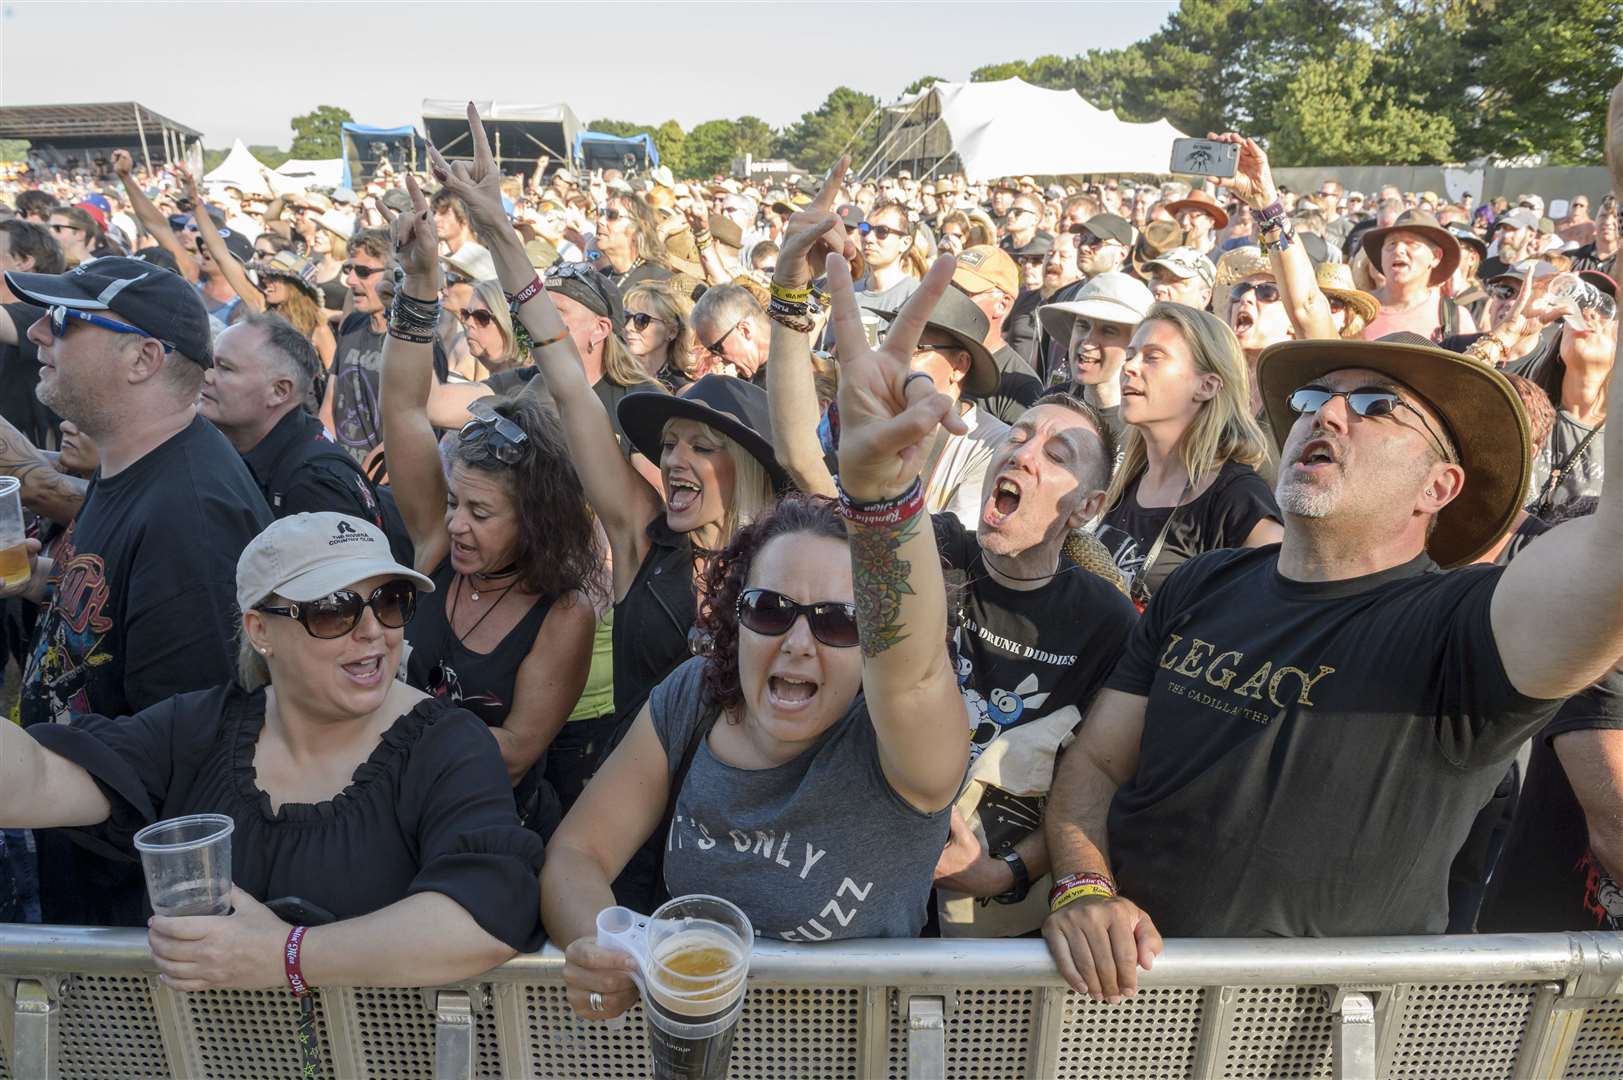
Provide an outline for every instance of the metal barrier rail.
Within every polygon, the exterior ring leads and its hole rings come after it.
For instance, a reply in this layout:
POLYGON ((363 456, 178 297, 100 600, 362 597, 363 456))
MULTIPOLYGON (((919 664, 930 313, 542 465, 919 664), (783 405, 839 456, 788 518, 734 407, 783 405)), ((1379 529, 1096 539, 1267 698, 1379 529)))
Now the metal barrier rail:
MULTIPOLYGON (((866 941, 816 946, 758 942, 729 1075, 736 1078, 944 1078, 1074 1080, 1093 1078, 1480 1080, 1614 1080, 1623 1074, 1623 934, 1565 934, 1345 939, 1171 940, 1132 1001, 1116 1006, 1092 1003, 1065 988, 1040 941, 866 941)), ((141 931, 0 925, 0 1080, 275 1078, 298 1075, 293 998, 282 990, 175 993, 159 983, 141 931)), ((614 1023, 588 1023, 575 1018, 564 995, 561 954, 549 946, 457 986, 436 989, 326 988, 317 994, 324 1075, 331 1078, 470 1080, 620 1080, 647 1074, 641 1006, 614 1023)))

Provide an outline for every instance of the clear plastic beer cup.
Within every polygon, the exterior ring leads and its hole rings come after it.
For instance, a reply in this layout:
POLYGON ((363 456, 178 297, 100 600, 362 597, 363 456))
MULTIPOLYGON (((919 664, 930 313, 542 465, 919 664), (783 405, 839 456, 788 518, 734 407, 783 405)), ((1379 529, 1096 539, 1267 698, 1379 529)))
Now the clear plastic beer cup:
POLYGON ((0 580, 7 588, 25 584, 30 576, 29 556, 26 547, 26 534, 20 497, 20 482, 13 476, 0 477, 0 580))
POLYGON ((155 914, 167 916, 224 915, 231 911, 231 837, 235 822, 228 816, 217 814, 197 814, 158 822, 139 831, 133 841, 140 854, 151 904, 155 914))

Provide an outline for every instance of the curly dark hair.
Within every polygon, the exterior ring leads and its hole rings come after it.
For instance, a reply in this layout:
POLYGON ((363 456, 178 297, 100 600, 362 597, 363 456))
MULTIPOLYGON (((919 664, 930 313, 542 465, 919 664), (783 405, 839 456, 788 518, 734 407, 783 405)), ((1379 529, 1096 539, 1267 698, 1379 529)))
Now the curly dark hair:
POLYGON ((791 492, 783 498, 774 510, 736 532, 726 548, 711 559, 704 573, 702 598, 695 625, 706 641, 703 682, 708 698, 723 710, 732 724, 740 721, 736 711, 743 700, 738 667, 739 628, 736 616, 737 597, 744 591, 753 560, 768 542, 780 536, 803 533, 847 542, 847 533, 833 499, 791 492))
POLYGON ((452 462, 499 478, 518 508, 519 538, 514 560, 518 568, 518 584, 527 593, 558 597, 577 589, 596 599, 601 586, 601 561, 594 536, 592 513, 570 456, 558 417, 530 395, 497 397, 492 403, 496 412, 521 427, 528 436, 529 451, 515 466, 497 460, 486 442, 458 443, 451 456, 452 462))

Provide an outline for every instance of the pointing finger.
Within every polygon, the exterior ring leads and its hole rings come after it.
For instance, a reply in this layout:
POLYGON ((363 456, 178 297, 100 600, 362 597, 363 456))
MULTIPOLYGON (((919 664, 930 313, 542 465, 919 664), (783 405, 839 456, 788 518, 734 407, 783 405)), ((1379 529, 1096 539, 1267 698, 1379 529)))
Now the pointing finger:
POLYGON ((905 359, 911 356, 930 316, 951 282, 957 263, 951 256, 941 256, 932 265, 919 287, 904 305, 891 325, 882 348, 890 353, 898 353, 905 359))
POLYGON ((823 186, 810 205, 824 211, 831 210, 850 162, 849 156, 845 155, 835 164, 823 186))
POLYGON ((429 209, 429 204, 414 176, 408 174, 406 178, 406 189, 411 198, 414 211, 427 213, 429 209))
POLYGON ((494 160, 489 141, 476 105, 471 100, 466 107, 473 139, 475 164, 480 171, 481 176, 490 168, 494 168, 494 160))
POLYGON ((842 364, 866 351, 868 346, 853 288, 850 270, 843 258, 831 254, 826 260, 825 266, 833 311, 831 318, 834 329, 838 358, 842 364))

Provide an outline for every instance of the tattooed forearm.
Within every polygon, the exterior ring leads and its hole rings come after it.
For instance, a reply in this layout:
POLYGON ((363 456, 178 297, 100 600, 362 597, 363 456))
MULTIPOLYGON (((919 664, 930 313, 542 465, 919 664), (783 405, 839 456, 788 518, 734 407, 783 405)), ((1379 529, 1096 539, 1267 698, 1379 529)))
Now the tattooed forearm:
POLYGON ((21 484, 20 496, 24 506, 46 518, 65 524, 75 516, 84 499, 87 482, 59 471, 46 453, 38 449, 10 423, 0 417, 0 474, 15 477, 21 484))
POLYGON ((848 521, 847 526, 852 558, 854 595, 862 649, 865 656, 876 657, 907 638, 901 616, 902 597, 914 594, 909 582, 911 563, 899 557, 899 551, 916 533, 919 520, 929 520, 917 514, 895 525, 870 526, 848 521))

